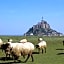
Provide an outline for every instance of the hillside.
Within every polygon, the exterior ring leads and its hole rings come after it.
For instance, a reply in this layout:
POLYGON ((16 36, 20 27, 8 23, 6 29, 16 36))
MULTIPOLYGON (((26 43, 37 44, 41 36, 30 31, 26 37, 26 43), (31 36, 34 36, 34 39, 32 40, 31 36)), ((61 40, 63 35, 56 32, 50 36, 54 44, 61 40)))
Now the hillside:
POLYGON ((42 36, 40 35, 47 36, 61 36, 63 34, 59 32, 58 32, 55 30, 51 29, 50 25, 47 23, 48 22, 42 19, 40 23, 39 21, 36 25, 32 25, 34 26, 30 28, 29 29, 25 34, 26 35, 33 35, 42 36))

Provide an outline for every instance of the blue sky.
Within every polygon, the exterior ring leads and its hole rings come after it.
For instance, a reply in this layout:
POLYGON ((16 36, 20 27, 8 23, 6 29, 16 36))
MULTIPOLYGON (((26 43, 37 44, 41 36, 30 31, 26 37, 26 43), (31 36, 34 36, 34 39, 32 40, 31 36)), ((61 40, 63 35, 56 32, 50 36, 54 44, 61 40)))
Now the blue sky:
POLYGON ((43 17, 43 19, 47 21, 51 28, 59 32, 64 33, 64 0, 0 0, 0 35, 22 35, 26 32, 27 32, 29 28, 30 28, 34 25, 41 21, 42 15, 43 17))

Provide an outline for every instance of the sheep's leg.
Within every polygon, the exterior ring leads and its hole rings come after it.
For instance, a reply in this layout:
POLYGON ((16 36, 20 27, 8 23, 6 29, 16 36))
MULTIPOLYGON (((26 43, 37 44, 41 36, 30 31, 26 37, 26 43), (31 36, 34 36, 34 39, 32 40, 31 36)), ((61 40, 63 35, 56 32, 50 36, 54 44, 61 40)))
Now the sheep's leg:
POLYGON ((33 62, 34 61, 33 56, 34 55, 31 55, 32 61, 33 62))
POLYGON ((43 53, 43 48, 42 50, 42 55, 43 53))
POLYGON ((26 60, 23 62, 27 62, 28 58, 29 60, 30 54, 28 54, 28 56, 26 60))
POLYGON ((38 48, 38 53, 40 53, 40 48, 38 48))
POLYGON ((10 54, 6 54, 6 58, 9 57, 10 59, 10 54))
POLYGON ((15 55, 14 58, 14 62, 20 62, 22 61, 18 60, 19 58, 20 57, 15 55))
POLYGON ((14 59, 14 56, 12 54, 12 59, 14 59))
POLYGON ((7 59, 7 55, 6 53, 6 57, 7 59))
POLYGON ((25 55, 23 55, 23 58, 25 58, 25 55))
POLYGON ((5 60, 7 60, 7 56, 9 55, 6 54, 5 60))
POLYGON ((46 52, 46 47, 45 49, 45 54, 46 52))
POLYGON ((3 53, 3 48, 2 51, 3 53))

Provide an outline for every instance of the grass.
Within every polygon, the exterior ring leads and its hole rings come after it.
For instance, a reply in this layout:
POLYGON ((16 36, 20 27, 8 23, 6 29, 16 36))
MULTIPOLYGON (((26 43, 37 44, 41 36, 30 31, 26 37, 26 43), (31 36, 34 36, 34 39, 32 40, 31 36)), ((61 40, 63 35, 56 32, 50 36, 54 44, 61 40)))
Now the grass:
MULTIPOLYGON (((12 63, 15 64, 64 64, 64 46, 62 44, 63 39, 64 41, 64 37, 60 36, 62 37, 56 37, 58 36, 54 37, 45 37, 47 36, 43 37, 42 35, 42 37, 47 43, 47 53, 45 53, 41 54, 43 53, 37 54, 32 55, 34 56, 34 62, 31 62, 31 58, 30 57, 26 63, 21 63, 23 62, 19 63, 12 63)), ((18 41, 17 42, 21 39, 23 38, 27 38, 27 40, 32 42, 34 45, 38 43, 37 39, 38 41, 38 36, 30 36, 24 37, 26 36, 22 37, 24 36, 0 36, 0 39, 1 37, 3 41, 6 42, 7 42, 8 37, 9 38, 11 38, 15 41, 14 42, 18 41)), ((13 62, 13 60, 5 60, 5 61, 1 59, 0 60, 0 64, 2 63, 3 64, 5 63, 8 64, 13 62)), ((0 49, 0 58, 3 57, 5 57, 4 51, 3 53, 0 49)), ((23 57, 18 58, 23 61, 24 61, 23 57)), ((37 51, 37 49, 34 50, 37 51)))

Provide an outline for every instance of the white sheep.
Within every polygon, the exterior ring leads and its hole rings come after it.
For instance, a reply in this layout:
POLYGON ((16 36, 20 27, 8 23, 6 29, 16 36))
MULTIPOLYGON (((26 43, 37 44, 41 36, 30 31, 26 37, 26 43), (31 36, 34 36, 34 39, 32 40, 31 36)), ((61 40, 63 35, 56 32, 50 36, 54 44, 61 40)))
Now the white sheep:
POLYGON ((13 59, 18 59, 20 55, 21 57, 21 54, 24 58, 26 54, 27 56, 28 54, 27 60, 26 58, 25 63, 31 55, 31 57, 33 62, 33 58, 32 53, 34 49, 34 45, 33 44, 29 42, 25 43, 16 43, 8 42, 9 44, 8 48, 9 46, 10 48, 8 49, 11 49, 11 55, 15 58, 13 59))
POLYGON ((14 59, 18 60, 19 57, 22 56, 28 55, 27 59, 23 62, 26 62, 29 58, 31 55, 32 61, 34 61, 32 53, 34 50, 34 45, 30 42, 26 42, 28 43, 18 43, 15 48, 12 48, 11 53, 13 57, 14 55, 14 59))
POLYGON ((44 42, 42 38, 40 38, 40 42, 36 45, 36 48, 38 48, 39 54, 41 49, 43 54, 44 49, 46 54, 46 49, 47 45, 45 41, 44 42))

